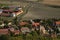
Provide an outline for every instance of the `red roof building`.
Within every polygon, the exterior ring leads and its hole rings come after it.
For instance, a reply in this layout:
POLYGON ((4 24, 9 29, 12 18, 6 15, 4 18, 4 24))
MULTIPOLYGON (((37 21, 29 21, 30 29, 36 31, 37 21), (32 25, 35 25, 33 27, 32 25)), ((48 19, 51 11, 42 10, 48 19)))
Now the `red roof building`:
POLYGON ((24 12, 22 11, 24 10, 14 10, 16 11, 9 9, 3 9, 2 13, 0 13, 0 15, 5 16, 10 16, 14 17, 24 12))
POLYGON ((0 29, 0 35, 5 35, 9 34, 9 33, 8 29, 0 29))
POLYGON ((19 35, 20 31, 18 30, 13 31, 15 32, 15 35, 19 35))
POLYGON ((37 26, 41 24, 39 23, 33 23, 31 24, 37 27, 37 26))
POLYGON ((21 30, 22 33, 24 33, 28 32, 29 34, 30 30, 28 27, 22 27, 21 30))
POLYGON ((60 25, 60 21, 56 21, 56 24, 60 25))
POLYGON ((20 25, 23 26, 29 23, 25 22, 20 22, 20 25))

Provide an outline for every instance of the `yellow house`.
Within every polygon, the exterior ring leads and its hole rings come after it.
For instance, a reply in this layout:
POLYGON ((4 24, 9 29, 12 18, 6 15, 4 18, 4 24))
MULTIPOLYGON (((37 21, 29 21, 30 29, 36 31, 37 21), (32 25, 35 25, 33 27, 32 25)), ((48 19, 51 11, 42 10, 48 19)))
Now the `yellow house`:
POLYGON ((19 11, 15 11, 11 14, 13 14, 13 17, 17 16, 23 13, 23 10, 17 10, 19 11))

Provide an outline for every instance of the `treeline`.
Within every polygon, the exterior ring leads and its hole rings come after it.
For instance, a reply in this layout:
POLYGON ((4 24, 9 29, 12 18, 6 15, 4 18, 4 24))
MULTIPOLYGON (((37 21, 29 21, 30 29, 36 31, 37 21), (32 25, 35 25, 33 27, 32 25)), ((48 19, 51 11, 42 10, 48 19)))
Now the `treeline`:
POLYGON ((25 34, 21 34, 18 36, 12 36, 4 35, 0 35, 0 40, 59 40, 60 38, 60 36, 56 38, 46 37, 39 35, 34 31, 35 32, 32 32, 28 34, 24 35, 25 34))

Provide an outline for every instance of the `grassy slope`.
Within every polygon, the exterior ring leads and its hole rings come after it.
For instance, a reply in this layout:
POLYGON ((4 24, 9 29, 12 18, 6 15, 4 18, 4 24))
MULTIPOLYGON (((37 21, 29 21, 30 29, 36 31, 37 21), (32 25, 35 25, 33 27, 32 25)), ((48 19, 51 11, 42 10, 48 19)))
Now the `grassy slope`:
POLYGON ((55 5, 60 5, 60 0, 44 0, 43 2, 44 4, 55 5))

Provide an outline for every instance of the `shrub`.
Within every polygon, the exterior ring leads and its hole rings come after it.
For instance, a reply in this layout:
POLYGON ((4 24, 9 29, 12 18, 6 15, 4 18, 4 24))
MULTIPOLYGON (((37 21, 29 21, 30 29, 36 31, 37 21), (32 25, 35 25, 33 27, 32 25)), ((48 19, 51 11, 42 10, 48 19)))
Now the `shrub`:
POLYGON ((9 40, 9 36, 7 35, 1 35, 0 38, 0 40, 9 40))

